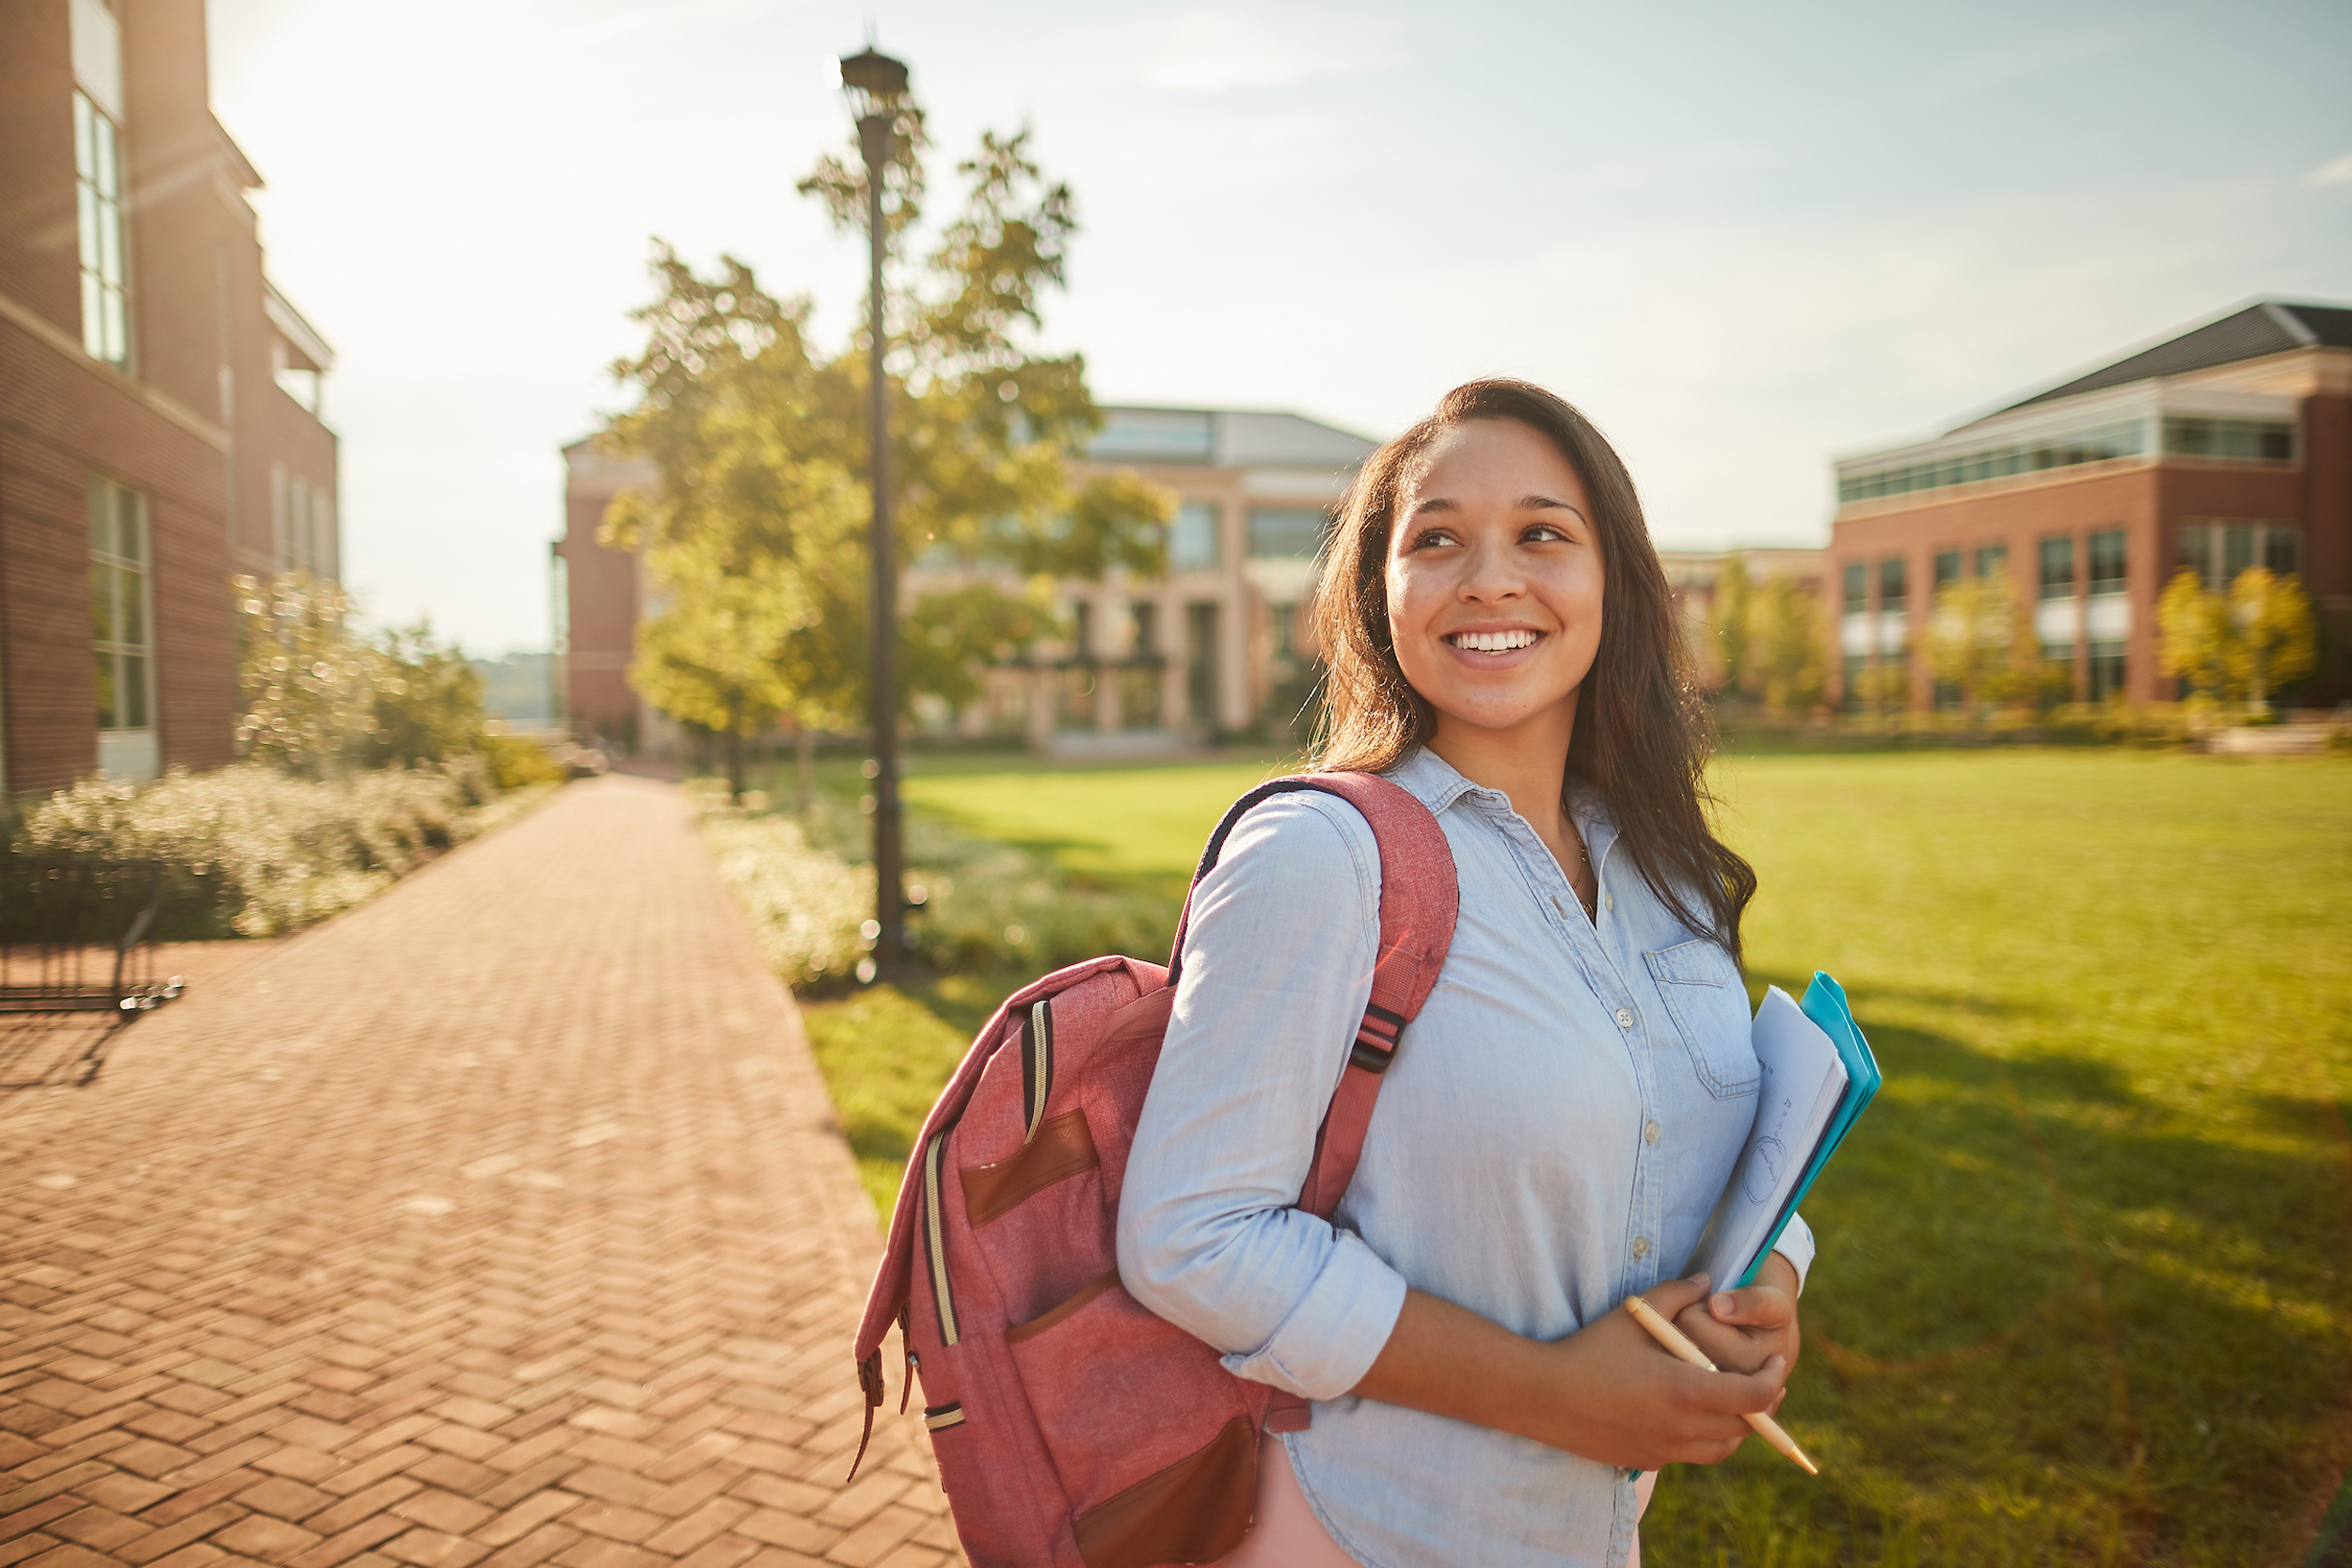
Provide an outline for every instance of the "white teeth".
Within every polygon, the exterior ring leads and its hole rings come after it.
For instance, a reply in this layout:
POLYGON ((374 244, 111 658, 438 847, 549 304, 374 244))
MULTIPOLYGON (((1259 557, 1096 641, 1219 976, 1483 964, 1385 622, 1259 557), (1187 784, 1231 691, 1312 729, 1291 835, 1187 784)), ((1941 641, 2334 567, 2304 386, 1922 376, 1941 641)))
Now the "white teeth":
POLYGON ((1451 640, 1455 646, 1469 651, 1494 652, 1511 651, 1532 645, 1537 639, 1537 634, 1530 630, 1521 629, 1502 632, 1468 632, 1455 634, 1451 640))

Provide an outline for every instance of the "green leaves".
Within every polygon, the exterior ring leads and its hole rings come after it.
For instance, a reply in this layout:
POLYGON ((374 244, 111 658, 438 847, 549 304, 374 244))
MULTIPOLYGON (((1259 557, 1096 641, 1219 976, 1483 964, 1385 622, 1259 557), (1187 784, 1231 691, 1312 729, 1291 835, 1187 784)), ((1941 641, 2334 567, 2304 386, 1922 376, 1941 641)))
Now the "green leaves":
POLYGON ((2165 673, 2185 678, 2203 694, 2262 707, 2274 690, 2310 672, 2316 662, 2317 638, 2312 607, 2297 575, 2276 575, 2263 566, 2250 566, 2238 573, 2226 595, 2207 591, 2193 571, 2184 566, 2159 600, 2160 664, 2165 673))
MULTIPOLYGON (((605 543, 644 552, 661 605, 642 630, 632 682, 666 712, 718 731, 749 736, 784 715, 807 727, 856 728, 867 712, 869 556, 868 360, 858 337, 829 357, 809 343, 810 301, 768 294, 747 265, 728 256, 707 279, 658 243, 652 265, 660 297, 632 315, 648 332, 644 351, 612 368, 642 392, 636 408, 610 421, 603 444, 650 459, 660 476, 656 491, 624 495, 606 515, 605 543)), ((1130 472, 1072 487, 1070 467, 1100 423, 1080 356, 1037 353, 1044 293, 1061 285, 1075 211, 1068 185, 1047 182, 1031 157, 1026 132, 983 135, 976 155, 961 164, 965 203, 920 262, 895 269, 906 292, 891 303, 889 419, 896 550, 900 564, 934 549, 966 568, 958 586, 912 606, 901 648, 902 705, 928 694, 960 705, 979 694, 978 667, 1016 659, 1057 625, 1039 578, 1098 578, 1114 568, 1156 577, 1173 498, 1130 472)), ((921 215, 922 113, 909 106, 886 181, 885 230, 898 248, 921 215)), ((844 230, 865 229, 865 172, 854 161, 828 155, 802 183, 844 230)))

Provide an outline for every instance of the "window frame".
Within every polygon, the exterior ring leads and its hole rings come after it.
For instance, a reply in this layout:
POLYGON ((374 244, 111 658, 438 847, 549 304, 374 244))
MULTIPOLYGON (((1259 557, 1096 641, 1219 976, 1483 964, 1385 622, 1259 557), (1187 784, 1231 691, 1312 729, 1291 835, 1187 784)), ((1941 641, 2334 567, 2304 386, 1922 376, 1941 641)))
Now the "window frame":
POLYGON ((92 474, 87 485, 92 610, 91 642, 96 679, 95 726, 100 734, 150 734, 159 727, 155 652, 151 511, 143 493, 103 475, 92 474), (141 641, 103 634, 122 629, 124 623, 122 594, 126 575, 135 580, 141 641), (127 555, 119 548, 125 504, 135 522, 139 555, 127 555), (125 693, 141 722, 107 722, 124 718, 125 693), (101 505, 106 510, 105 533, 116 548, 101 548, 101 505), (108 622, 97 618, 103 570, 108 622), (136 679, 126 679, 125 660, 137 659, 136 679))
POLYGON ((77 257, 84 351, 91 357, 129 374, 132 365, 132 293, 122 127, 78 84, 72 90, 77 257))

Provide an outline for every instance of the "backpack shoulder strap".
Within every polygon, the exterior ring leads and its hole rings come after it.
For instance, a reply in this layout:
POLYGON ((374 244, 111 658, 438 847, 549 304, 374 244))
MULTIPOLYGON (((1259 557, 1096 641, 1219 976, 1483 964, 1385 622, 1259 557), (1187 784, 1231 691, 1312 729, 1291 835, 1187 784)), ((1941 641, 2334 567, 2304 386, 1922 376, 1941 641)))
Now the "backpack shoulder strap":
MULTIPOLYGON (((1431 811, 1406 789, 1376 774, 1335 772, 1280 778, 1252 789, 1231 807, 1206 845, 1193 887, 1214 867, 1233 827, 1249 809, 1274 795, 1302 791, 1327 793, 1345 800, 1364 816, 1374 832, 1379 856, 1378 936, 1371 995, 1344 1069, 1317 1139, 1314 1160, 1296 1206, 1327 1220, 1344 1193, 1359 1162, 1381 1082, 1405 1029, 1424 1004, 1443 967, 1458 914, 1458 878, 1443 832, 1431 811)), ((1171 989, 1178 978, 1191 902, 1189 893, 1168 974, 1171 989)))

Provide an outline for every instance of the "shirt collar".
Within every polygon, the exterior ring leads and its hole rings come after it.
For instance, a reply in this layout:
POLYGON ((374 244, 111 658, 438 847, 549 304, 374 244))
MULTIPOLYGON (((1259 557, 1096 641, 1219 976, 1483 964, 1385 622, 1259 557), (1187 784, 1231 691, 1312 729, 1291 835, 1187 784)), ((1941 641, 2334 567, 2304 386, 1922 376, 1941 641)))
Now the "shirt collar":
MULTIPOLYGON (((1434 813, 1440 814, 1467 797, 1490 816, 1509 816, 1516 811, 1504 792, 1474 784, 1427 747, 1418 747, 1385 775, 1418 799, 1434 813)), ((1596 865, 1617 834, 1597 791, 1581 783, 1570 785, 1570 814, 1596 865)))

